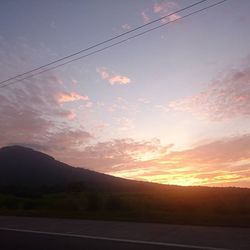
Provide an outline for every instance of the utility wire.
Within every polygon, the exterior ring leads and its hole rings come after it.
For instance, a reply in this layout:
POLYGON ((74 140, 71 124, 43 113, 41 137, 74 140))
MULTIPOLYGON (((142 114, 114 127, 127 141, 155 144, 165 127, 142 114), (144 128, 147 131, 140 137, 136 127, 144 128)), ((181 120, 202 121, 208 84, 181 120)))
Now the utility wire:
POLYGON ((11 84, 13 84, 17 82, 21 82, 22 81, 30 78, 43 73, 60 67, 75 61, 77 61, 89 56, 96 54, 110 48, 128 41, 135 38, 143 35, 152 31, 160 28, 165 26, 169 24, 177 21, 191 16, 199 13, 211 8, 219 5, 227 1, 228 0, 223 0, 219 2, 218 2, 187 14, 178 18, 174 20, 172 20, 160 25, 137 34, 129 37, 120 41, 107 46, 89 53, 79 57, 65 62, 57 65, 53 67, 46 69, 43 70, 28 76, 14 81, 1 86, 0 87, 1 88, 5 87, 11 84))
POLYGON ((162 17, 154 20, 143 25, 137 27, 133 29, 126 32, 122 33, 119 35, 113 37, 101 42, 79 51, 63 57, 33 69, 17 75, 9 78, 0 82, 0 84, 2 84, 9 81, 33 72, 49 66, 56 63, 72 57, 102 45, 112 41, 116 39, 131 33, 147 26, 157 22, 166 18, 174 14, 176 14, 183 11, 193 7, 209 0, 202 0, 200 1, 185 7, 181 9, 169 14, 162 17))

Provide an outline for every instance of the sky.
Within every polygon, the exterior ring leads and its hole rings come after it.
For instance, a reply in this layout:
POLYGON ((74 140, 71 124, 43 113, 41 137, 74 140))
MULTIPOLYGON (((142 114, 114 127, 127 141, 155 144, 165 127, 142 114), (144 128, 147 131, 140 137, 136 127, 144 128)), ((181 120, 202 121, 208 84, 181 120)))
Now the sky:
MULTIPOLYGON (((81 167, 125 178, 178 185, 189 185, 250 187, 250 14, 250 0, 230 0, 198 14, 177 20, 192 12, 220 1, 209 0, 188 10, 174 14, 145 28, 150 28, 175 20, 163 27, 121 44, 50 71, 38 75, 0 88, 0 147, 11 145, 22 145, 47 153, 59 160, 76 167, 81 167)), ((36 1, 26 0, 16 1, 2 0, 0 4, 0 82, 4 80, 66 56, 123 33, 199 1, 197 0, 128 0, 80 1, 52 0, 36 1)))

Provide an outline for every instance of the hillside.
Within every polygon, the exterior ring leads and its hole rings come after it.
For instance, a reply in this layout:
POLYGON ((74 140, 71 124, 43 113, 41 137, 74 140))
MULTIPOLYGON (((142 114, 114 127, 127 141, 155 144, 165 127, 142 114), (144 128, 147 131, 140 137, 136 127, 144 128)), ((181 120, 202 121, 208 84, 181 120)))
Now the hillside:
POLYGON ((8 146, 0 149, 0 186, 21 186, 30 187, 53 186, 66 186, 73 183, 81 184, 85 188, 106 191, 104 190, 115 191, 135 191, 139 189, 157 187, 162 185, 139 182, 115 177, 82 168, 76 168, 56 160, 50 156, 32 149, 20 146, 8 146))

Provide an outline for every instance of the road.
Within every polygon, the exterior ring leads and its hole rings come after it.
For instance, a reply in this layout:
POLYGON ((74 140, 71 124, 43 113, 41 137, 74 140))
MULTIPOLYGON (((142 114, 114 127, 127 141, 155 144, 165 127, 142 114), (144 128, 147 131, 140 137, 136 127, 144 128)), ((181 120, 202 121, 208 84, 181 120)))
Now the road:
POLYGON ((10 217, 0 216, 0 249, 9 250, 34 250, 50 250, 55 249, 66 250, 82 250, 86 249, 95 250, 99 249, 118 250, 169 250, 167 249, 180 250, 196 249, 211 250, 232 249, 239 250, 250 249, 250 229, 244 228, 207 227, 195 226, 168 225, 164 224, 100 221, 61 219, 36 218, 22 217, 10 217))

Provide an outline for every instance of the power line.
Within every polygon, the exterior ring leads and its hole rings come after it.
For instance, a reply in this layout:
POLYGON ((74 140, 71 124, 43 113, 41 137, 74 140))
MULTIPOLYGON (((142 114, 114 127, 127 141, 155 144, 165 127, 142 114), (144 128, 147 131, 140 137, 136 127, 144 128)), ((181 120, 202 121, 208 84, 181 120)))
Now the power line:
POLYGON ((9 83, 3 84, 5 85, 0 86, 0 88, 2 88, 15 83, 17 82, 21 82, 22 81, 38 75, 43 73, 60 67, 75 61, 77 61, 89 56, 96 54, 110 48, 123 43, 130 40, 143 35, 152 31, 160 28, 165 26, 169 24, 177 21, 191 16, 199 13, 216 6, 221 4, 227 1, 228 0, 223 0, 219 2, 218 2, 187 14, 178 18, 174 20, 169 21, 165 23, 149 29, 140 33, 137 34, 129 37, 120 41, 107 46, 89 53, 79 57, 65 62, 57 65, 53 67, 46 69, 43 70, 23 78, 15 80, 15 81, 9 83))
POLYGON ((209 0, 202 0, 200 1, 185 7, 181 9, 169 14, 162 17, 154 20, 143 25, 137 27, 131 30, 125 32, 121 34, 108 39, 99 43, 93 45, 87 48, 83 49, 79 51, 63 57, 33 69, 17 75, 9 78, 0 82, 0 84, 2 84, 9 81, 33 72, 49 66, 56 63, 75 56, 95 48, 99 46, 107 43, 131 33, 147 26, 157 22, 166 18, 174 14, 176 14, 183 11, 193 7, 209 0))

